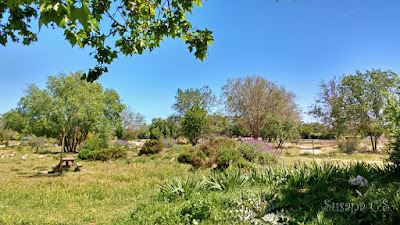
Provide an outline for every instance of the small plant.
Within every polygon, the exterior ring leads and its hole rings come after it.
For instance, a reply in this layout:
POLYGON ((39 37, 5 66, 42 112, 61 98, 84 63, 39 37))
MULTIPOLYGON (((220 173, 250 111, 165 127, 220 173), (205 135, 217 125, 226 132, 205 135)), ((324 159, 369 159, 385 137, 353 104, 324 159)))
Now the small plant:
POLYGON ((145 154, 156 154, 162 151, 164 147, 164 146, 163 142, 156 140, 148 140, 150 141, 146 141, 143 146, 139 153, 139 156, 145 154))
POLYGON ((166 148, 170 148, 174 146, 176 144, 176 140, 171 138, 164 138, 161 140, 166 148))
POLYGON ((204 189, 205 182, 204 182, 203 178, 202 178, 198 176, 188 176, 182 179, 176 179, 168 182, 161 185, 159 185, 160 189, 160 195, 163 197, 170 199, 184 197, 184 198, 189 196, 204 189))
POLYGON ((197 221, 202 221, 207 219, 211 216, 212 204, 209 200, 197 199, 190 199, 184 206, 182 209, 181 214, 183 218, 183 220, 191 224, 196 224, 199 222, 197 221))
POLYGON ((110 148, 106 148, 98 150, 94 150, 82 149, 78 154, 78 158, 84 160, 89 160, 96 161, 94 160, 106 161, 113 160, 121 158, 126 158, 126 151, 122 148, 112 147, 108 147, 110 148))
POLYGON ((232 171, 215 171, 208 176, 206 180, 206 185, 209 190, 224 191, 225 191, 244 186, 249 180, 249 176, 239 170, 236 170, 232 171))

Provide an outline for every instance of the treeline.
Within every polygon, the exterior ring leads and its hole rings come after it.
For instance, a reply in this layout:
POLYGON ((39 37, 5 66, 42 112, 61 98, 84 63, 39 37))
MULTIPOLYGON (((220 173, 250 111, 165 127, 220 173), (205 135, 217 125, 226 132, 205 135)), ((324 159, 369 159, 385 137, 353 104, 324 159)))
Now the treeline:
POLYGON ((279 147, 287 140, 303 138, 339 139, 348 136, 359 138, 370 137, 372 150, 376 151, 378 139, 383 135, 395 138, 398 132, 400 114, 399 109, 399 77, 392 71, 373 70, 364 72, 356 71, 355 75, 347 75, 320 83, 320 92, 315 103, 310 107, 309 114, 319 119, 320 123, 301 123, 300 110, 295 101, 295 94, 278 85, 259 76, 250 76, 228 80, 222 88, 222 96, 218 99, 209 87, 195 88, 184 90, 178 89, 172 107, 175 113, 166 119, 154 118, 150 124, 146 124, 145 117, 122 104, 119 96, 113 89, 106 89, 96 82, 91 83, 81 80, 81 72, 48 77, 46 88, 41 89, 34 85, 28 85, 24 96, 20 100, 17 107, 3 115, 0 124, 0 139, 9 138, 11 133, 15 136, 33 135, 39 137, 44 136, 58 140, 65 151, 76 151, 80 144, 89 138, 96 137, 102 139, 104 143, 115 137, 126 140, 174 138, 185 137, 194 145, 201 139, 213 136, 243 137, 262 138, 269 141, 275 141, 279 147))

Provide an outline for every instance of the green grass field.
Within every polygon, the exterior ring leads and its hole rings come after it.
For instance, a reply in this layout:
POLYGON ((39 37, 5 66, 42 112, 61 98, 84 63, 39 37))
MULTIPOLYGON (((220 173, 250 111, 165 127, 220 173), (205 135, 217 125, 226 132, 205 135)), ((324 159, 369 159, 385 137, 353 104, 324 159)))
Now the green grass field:
MULTIPOLYGON (((360 222, 370 221, 391 223, 393 218, 387 218, 387 212, 376 213, 376 219, 372 216, 365 217, 365 212, 352 214, 324 212, 324 200, 351 202, 382 200, 396 195, 400 200, 398 179, 381 178, 375 170, 367 171, 362 167, 354 166, 354 161, 364 160, 371 164, 382 164, 384 154, 357 154, 349 155, 332 152, 328 155, 320 156, 300 155, 295 147, 285 150, 278 164, 273 166, 274 170, 268 170, 269 166, 256 168, 257 174, 243 174, 244 184, 237 184, 237 180, 232 180, 232 187, 228 189, 212 190, 209 180, 212 174, 210 169, 194 170, 190 165, 178 163, 176 159, 179 154, 187 150, 189 146, 175 146, 157 155, 149 156, 138 156, 136 151, 128 151, 128 158, 110 162, 83 162, 83 168, 79 172, 67 171, 61 174, 41 174, 41 171, 50 171, 52 163, 57 165, 59 154, 35 154, 28 146, 22 149, 12 148, 0 148, 0 224, 176 224, 180 223, 227 224, 251 224, 258 219, 257 212, 267 212, 268 205, 272 219, 277 218, 290 224, 336 224, 355 220, 353 224, 360 222), (179 196, 168 193, 160 195, 160 185, 195 175, 201 179, 209 179, 207 184, 190 194, 179 196), (321 170, 319 175, 311 175, 319 169, 298 168, 279 177, 270 175, 265 171, 276 171, 272 174, 283 174, 284 168, 293 169, 293 165, 313 165, 314 160, 319 163, 330 162, 342 162, 341 166, 335 167, 336 176, 321 170), (346 187, 347 178, 351 178, 360 173, 370 181, 368 188, 356 190, 346 187), (234 212, 243 209, 248 209, 254 220, 245 221, 237 217, 244 216, 234 212), (28 156, 26 160, 21 159, 24 154, 28 156), (352 161, 353 166, 346 167, 352 161), (302 170, 303 174, 298 175, 302 170)), ((390 213, 400 213, 395 207, 399 202, 394 200, 390 213)), ((76 155, 67 155, 76 158, 76 155)))

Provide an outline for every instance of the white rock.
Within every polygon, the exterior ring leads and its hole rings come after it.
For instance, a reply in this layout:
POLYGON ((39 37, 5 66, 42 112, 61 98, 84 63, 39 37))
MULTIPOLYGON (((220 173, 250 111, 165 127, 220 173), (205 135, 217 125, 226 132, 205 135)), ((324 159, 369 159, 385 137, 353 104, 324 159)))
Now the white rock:
POLYGON ((28 156, 27 155, 24 155, 24 157, 23 155, 21 159, 23 160, 26 160, 28 156))
POLYGON ((9 157, 13 157, 14 156, 14 152, 13 154, 10 154, 9 157))
POLYGON ((1 156, 1 158, 5 158, 5 156, 1 156))
POLYGON ((39 158, 44 158, 46 156, 41 155, 39 156, 37 157, 39 158))
POLYGON ((358 186, 363 187, 367 185, 368 183, 367 179, 366 179, 363 177, 359 175, 356 178, 352 179, 351 179, 347 182, 351 183, 349 184, 353 186, 358 186))

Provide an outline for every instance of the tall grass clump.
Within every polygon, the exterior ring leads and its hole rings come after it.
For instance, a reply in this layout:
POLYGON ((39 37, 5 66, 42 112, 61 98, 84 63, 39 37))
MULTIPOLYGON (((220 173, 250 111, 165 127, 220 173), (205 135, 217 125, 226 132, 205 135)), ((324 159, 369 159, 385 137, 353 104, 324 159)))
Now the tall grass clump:
POLYGON ((205 182, 203 178, 199 176, 187 176, 183 178, 178 178, 165 183, 161 185, 159 185, 160 191, 160 195, 165 198, 171 199, 180 198, 186 198, 195 193, 200 191, 204 189, 205 185, 205 182))

